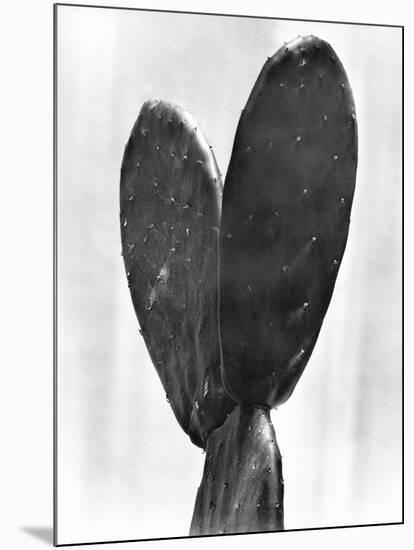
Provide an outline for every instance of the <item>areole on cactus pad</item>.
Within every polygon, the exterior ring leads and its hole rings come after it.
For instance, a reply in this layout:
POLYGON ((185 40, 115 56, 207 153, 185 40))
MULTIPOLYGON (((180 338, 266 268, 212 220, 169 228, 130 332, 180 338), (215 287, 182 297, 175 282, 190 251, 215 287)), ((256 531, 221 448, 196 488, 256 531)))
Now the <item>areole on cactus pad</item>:
POLYGON ((281 459, 269 410, 289 398, 312 353, 332 295, 347 240, 357 167, 357 128, 353 96, 345 70, 330 44, 312 35, 288 42, 265 63, 240 118, 222 196, 221 177, 212 151, 192 116, 178 106, 162 101, 145 102, 126 146, 121 171, 120 214, 123 255, 131 296, 146 345, 176 417, 193 442, 206 450, 204 473, 197 495, 190 534, 197 535, 279 530, 284 528, 281 459))

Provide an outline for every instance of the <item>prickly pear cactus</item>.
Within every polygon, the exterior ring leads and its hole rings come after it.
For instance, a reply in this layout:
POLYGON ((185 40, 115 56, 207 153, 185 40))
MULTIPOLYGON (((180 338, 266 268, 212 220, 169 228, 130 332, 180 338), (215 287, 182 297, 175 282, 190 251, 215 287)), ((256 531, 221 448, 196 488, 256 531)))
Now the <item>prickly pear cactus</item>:
POLYGON ((192 441, 206 450, 206 460, 189 534, 195 535, 283 530, 283 484, 281 459, 269 410, 289 398, 309 359, 327 311, 346 244, 355 185, 357 161, 357 129, 352 92, 342 64, 329 44, 311 35, 285 44, 263 67, 239 121, 226 180, 221 213, 221 181, 213 153, 190 115, 170 103, 154 101, 145 103, 126 147, 121 172, 121 231, 124 260, 132 298, 147 347, 180 425, 190 436, 192 441))
POLYGON ((132 300, 146 345, 178 422, 196 445, 204 446, 206 437, 211 430, 222 423, 235 405, 224 390, 221 382, 217 319, 217 250, 221 203, 222 184, 213 153, 192 116, 177 106, 162 101, 149 101, 144 104, 125 149, 121 171, 120 198, 120 218, 123 256, 132 300))
POLYGON ((220 240, 220 329, 223 368, 222 377, 226 389, 234 400, 244 405, 262 404, 273 407, 285 401, 291 394, 311 355, 330 301, 347 240, 357 167, 357 130, 352 92, 342 64, 329 44, 312 35, 289 42, 265 63, 240 119, 224 188, 220 240))
POLYGON ((238 533, 260 531, 271 531, 283 529, 283 483, 281 457, 277 444, 274 429, 270 418, 269 409, 258 406, 249 408, 236 407, 223 425, 211 433, 207 443, 205 464, 202 481, 198 492, 190 531, 190 535, 228 533, 238 533))

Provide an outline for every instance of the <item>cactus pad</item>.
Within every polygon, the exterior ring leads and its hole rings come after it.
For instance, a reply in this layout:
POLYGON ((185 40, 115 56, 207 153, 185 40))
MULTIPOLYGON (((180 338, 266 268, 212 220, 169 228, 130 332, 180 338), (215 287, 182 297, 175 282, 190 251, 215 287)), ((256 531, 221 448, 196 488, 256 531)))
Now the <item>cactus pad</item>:
POLYGON ((265 63, 239 121, 232 154, 224 187, 220 242, 219 278, 220 282, 219 307, 224 386, 235 401, 244 405, 259 404, 273 407, 283 402, 290 396, 310 357, 330 301, 347 240, 357 167, 357 130, 352 92, 342 64, 329 44, 311 36, 297 39, 285 45, 265 63))
POLYGON ((281 459, 268 409, 257 407, 246 408, 236 407, 222 426, 211 433, 207 443, 205 464, 202 481, 197 494, 195 507, 190 531, 191 535, 272 531, 283 530, 283 494, 284 490, 281 459))
POLYGON ((223 389, 219 366, 220 358, 217 323, 217 252, 222 184, 213 153, 192 116, 177 106, 162 101, 148 101, 143 106, 125 149, 121 171, 120 196, 120 219, 123 256, 131 296, 145 342, 179 424, 188 433, 195 444, 203 446, 210 430, 222 423, 234 404, 223 389))

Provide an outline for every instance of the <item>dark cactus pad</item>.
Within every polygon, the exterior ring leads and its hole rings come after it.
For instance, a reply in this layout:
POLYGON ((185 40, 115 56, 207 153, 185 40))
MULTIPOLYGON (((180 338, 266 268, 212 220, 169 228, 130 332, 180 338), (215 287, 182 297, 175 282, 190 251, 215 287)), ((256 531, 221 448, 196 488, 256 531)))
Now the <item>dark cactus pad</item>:
POLYGON ((220 360, 217 323, 217 252, 222 184, 213 153, 193 118, 179 107, 160 101, 150 101, 145 103, 135 124, 125 150, 121 171, 120 196, 120 216, 123 257, 132 299, 146 345, 178 422, 196 444, 202 446, 211 429, 222 423, 234 405, 223 389, 219 368, 220 360))
POLYGON ((207 443, 205 464, 202 481, 197 494, 195 507, 190 531, 190 535, 201 535, 225 533, 239 533, 283 530, 283 496, 284 490, 281 459, 268 409, 257 407, 245 408, 237 407, 222 426, 211 433, 207 443))
POLYGON ((309 359, 319 333, 333 290, 347 240, 357 167, 357 130, 352 92, 342 64, 329 44, 314 36, 297 39, 285 45, 264 65, 239 122, 224 188, 220 243, 220 331, 223 365, 223 382, 230 395, 240 404, 264 404, 272 407, 286 400, 291 394, 309 359))

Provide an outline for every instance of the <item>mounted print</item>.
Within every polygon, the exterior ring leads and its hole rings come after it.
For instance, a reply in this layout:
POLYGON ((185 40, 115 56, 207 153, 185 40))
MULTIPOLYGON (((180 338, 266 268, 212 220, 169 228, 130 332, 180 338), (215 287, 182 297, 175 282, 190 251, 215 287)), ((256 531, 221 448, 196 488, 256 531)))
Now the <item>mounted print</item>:
POLYGON ((59 4, 55 8, 55 545, 257 533, 322 528, 402 523, 402 505, 402 27, 393 26, 80 6, 59 4))

